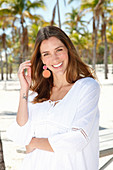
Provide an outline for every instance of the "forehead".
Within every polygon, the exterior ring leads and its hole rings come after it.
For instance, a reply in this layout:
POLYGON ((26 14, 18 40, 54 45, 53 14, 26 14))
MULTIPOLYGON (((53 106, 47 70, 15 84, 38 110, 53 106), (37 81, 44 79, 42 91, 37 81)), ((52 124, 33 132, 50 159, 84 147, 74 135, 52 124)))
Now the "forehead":
POLYGON ((62 41, 55 37, 50 37, 49 39, 43 40, 40 47, 40 51, 42 52, 46 50, 46 51, 49 50, 54 49, 60 46, 64 46, 64 43, 63 45, 62 41))

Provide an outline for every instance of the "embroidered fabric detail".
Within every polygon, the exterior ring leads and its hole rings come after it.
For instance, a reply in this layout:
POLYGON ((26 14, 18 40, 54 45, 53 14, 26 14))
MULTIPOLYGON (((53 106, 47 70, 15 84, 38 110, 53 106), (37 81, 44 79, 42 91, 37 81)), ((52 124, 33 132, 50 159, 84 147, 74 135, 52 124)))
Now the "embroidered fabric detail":
POLYGON ((49 100, 49 103, 54 107, 58 102, 59 104, 60 100, 55 101, 49 100))
POLYGON ((83 135, 87 140, 88 138, 88 137, 84 130, 82 128, 78 129, 80 128, 72 128, 73 131, 75 131, 79 130, 83 135))

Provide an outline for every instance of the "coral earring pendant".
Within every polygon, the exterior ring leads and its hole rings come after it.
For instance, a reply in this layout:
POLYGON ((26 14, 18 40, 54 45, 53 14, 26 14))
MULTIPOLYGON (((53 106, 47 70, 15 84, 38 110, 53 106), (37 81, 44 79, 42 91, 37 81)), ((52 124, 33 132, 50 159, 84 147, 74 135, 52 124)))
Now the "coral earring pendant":
POLYGON ((48 70, 44 70, 42 74, 44 78, 49 78, 51 75, 50 71, 48 70))

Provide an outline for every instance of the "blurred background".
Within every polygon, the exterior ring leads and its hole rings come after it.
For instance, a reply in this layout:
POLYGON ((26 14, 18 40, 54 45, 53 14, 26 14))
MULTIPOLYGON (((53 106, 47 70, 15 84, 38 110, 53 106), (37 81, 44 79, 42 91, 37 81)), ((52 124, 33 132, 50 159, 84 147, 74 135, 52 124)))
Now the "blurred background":
POLYGON ((17 75, 18 68, 21 62, 30 59, 32 54, 37 33, 40 28, 49 25, 54 25, 59 27, 66 32, 71 39, 75 46, 83 61, 92 67, 96 72, 100 85, 101 89, 99 105, 100 113, 100 126, 99 130, 100 142, 100 163, 99 168, 103 166, 108 161, 108 165, 103 169, 109 170, 113 170, 113 0, 45 0, 0 0, 0 135, 1 133, 0 144, 0 170, 4 169, 9 170, 18 170, 19 167, 24 156, 24 149, 14 145, 11 141, 7 140, 6 131, 8 127, 15 119, 18 106, 19 92, 20 87, 17 75))

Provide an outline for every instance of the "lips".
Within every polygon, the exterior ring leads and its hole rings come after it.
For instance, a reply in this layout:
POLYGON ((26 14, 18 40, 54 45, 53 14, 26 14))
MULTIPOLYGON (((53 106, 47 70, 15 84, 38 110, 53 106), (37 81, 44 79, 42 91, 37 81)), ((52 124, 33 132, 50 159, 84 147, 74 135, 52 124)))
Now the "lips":
POLYGON ((51 65, 55 68, 56 68, 60 67, 63 63, 61 61, 61 63, 55 65, 51 65))

